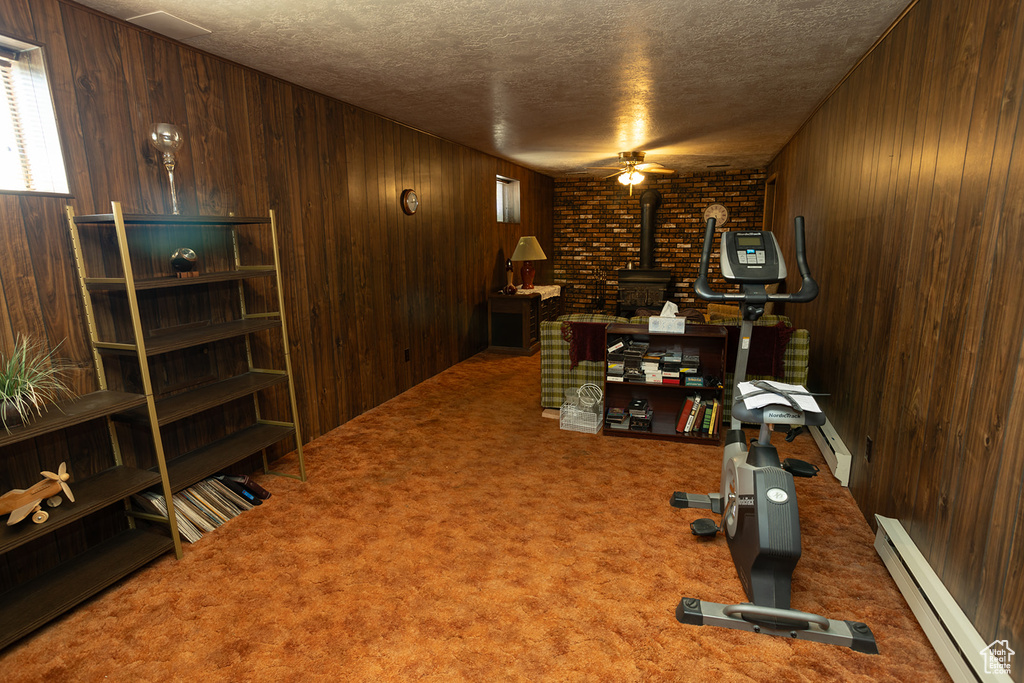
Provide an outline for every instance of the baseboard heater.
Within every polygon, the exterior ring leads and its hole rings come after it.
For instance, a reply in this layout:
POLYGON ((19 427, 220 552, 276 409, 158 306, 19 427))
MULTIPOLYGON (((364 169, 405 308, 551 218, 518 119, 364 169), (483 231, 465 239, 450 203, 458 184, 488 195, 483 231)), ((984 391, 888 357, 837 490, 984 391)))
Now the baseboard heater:
POLYGON ((899 520, 876 515, 878 526, 875 543, 875 548, 897 584, 951 677, 957 682, 1012 683, 1011 675, 999 671, 999 665, 991 659, 1000 645, 1006 649, 1006 640, 986 644, 929 564, 899 520))
POLYGON ((825 423, 820 426, 810 427, 809 430, 834 475, 840 482, 843 487, 848 487, 852 457, 849 451, 838 435, 830 422, 826 419, 825 423))

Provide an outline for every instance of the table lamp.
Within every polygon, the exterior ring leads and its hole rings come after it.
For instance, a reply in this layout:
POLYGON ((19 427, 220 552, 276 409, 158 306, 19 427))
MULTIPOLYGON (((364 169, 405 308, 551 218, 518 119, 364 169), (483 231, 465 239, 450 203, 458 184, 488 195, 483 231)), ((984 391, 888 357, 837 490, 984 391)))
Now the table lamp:
POLYGON ((533 289, 535 272, 533 261, 540 260, 546 260, 546 256, 535 236, 525 236, 520 238, 512 256, 512 261, 522 261, 523 263, 521 270, 522 284, 522 289, 533 289))

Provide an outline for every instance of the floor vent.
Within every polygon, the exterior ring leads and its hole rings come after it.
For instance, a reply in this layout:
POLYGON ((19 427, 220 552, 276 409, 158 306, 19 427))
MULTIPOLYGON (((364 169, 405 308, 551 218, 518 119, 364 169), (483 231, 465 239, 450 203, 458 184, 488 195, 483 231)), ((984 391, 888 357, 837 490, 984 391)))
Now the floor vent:
POLYGON ((838 435, 830 422, 826 419, 825 424, 819 427, 810 427, 809 430, 834 475, 844 487, 848 487, 852 457, 849 451, 838 435))
POLYGON ((1011 675, 998 671, 1000 664, 992 659, 1001 643, 1004 648, 1007 641, 986 644, 924 557, 899 520, 875 515, 878 525, 875 547, 953 680, 957 682, 1012 683, 1011 675))

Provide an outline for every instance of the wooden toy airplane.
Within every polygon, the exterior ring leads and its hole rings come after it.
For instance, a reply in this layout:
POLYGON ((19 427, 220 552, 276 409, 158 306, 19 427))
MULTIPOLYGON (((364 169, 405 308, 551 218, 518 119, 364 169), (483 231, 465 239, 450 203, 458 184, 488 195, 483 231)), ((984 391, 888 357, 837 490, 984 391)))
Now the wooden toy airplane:
POLYGON ((27 516, 32 514, 32 521, 38 524, 45 522, 49 516, 48 512, 41 509, 40 503, 45 499, 48 506, 55 507, 61 503, 60 493, 63 492, 71 502, 75 501, 67 482, 70 477, 66 470, 66 463, 62 462, 57 473, 46 471, 40 473, 45 477, 42 481, 25 490, 19 489, 11 490, 0 497, 0 515, 9 514, 8 526, 16 524, 27 516))

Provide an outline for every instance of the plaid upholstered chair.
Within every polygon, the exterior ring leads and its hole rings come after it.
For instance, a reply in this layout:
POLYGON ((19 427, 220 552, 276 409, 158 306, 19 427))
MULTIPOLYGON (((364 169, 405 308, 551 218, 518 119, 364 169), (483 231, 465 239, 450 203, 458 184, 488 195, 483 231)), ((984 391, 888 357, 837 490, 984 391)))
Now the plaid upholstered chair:
POLYGON ((629 319, 601 314, 567 314, 554 321, 541 322, 541 406, 548 408, 559 408, 566 399, 566 391, 574 392, 585 383, 593 383, 603 387, 605 369, 603 360, 580 360, 573 368, 570 357, 570 347, 565 328, 571 322, 594 323, 627 323, 629 319))

